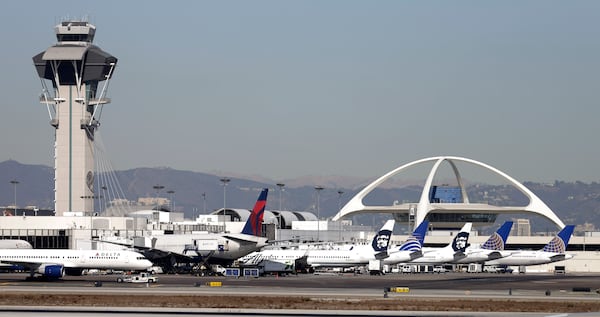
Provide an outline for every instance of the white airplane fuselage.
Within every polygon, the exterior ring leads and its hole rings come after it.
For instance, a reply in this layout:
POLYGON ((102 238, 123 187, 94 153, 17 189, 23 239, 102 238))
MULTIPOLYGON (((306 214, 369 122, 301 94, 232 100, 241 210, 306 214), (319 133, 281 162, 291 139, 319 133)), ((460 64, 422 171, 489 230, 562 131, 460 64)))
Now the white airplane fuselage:
POLYGON ((454 249, 445 247, 446 248, 422 248, 422 256, 407 262, 413 264, 440 264, 449 263, 463 257, 459 255, 455 255, 454 249))
POLYGON ((369 253, 365 248, 362 253, 360 249, 354 249, 352 250, 310 250, 306 253, 307 257, 307 264, 313 267, 348 267, 364 265, 368 264, 370 260, 376 260, 375 255, 372 250, 369 253))
POLYGON ((83 269, 104 269, 127 270, 144 270, 152 266, 152 263, 142 255, 136 252, 121 250, 116 251, 88 250, 40 249, 2 249, 0 252, 0 262, 7 264, 16 264, 30 267, 43 264, 50 264, 63 266, 64 268, 83 269))
POLYGON ((520 266, 535 265, 551 263, 570 259, 573 255, 568 254, 548 252, 542 251, 512 251, 515 252, 506 257, 490 261, 485 262, 485 265, 499 265, 520 266))
POLYGON ((394 265, 396 264, 409 262, 418 258, 421 257, 422 253, 421 252, 409 251, 391 251, 390 253, 389 251, 389 256, 383 259, 383 264, 388 265, 394 265))
POLYGON ((464 257, 456 259, 451 263, 458 264, 481 263, 487 261, 494 260, 506 257, 513 253, 510 251, 491 250, 476 248, 467 248, 464 253, 464 257))

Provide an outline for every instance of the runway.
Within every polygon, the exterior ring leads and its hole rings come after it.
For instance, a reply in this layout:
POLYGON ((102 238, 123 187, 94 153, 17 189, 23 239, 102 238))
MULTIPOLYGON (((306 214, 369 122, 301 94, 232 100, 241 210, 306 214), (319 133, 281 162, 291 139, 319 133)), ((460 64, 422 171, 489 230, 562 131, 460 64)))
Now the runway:
MULTIPOLYGON (((249 288, 323 289, 336 289, 343 292, 351 292, 355 289, 362 294, 367 290, 380 291, 387 287, 409 287, 411 292, 419 290, 463 291, 547 291, 569 291, 575 289, 590 288, 591 292, 600 289, 600 274, 568 274, 564 275, 542 274, 525 274, 447 273, 443 274, 393 274, 378 276, 345 274, 341 275, 334 274, 324 275, 305 274, 282 276, 269 276, 257 278, 213 277, 200 277, 189 275, 169 275, 165 274, 157 275, 160 283, 148 285, 152 288, 164 290, 176 288, 194 287, 199 289, 208 282, 221 282, 223 287, 219 288, 208 288, 213 292, 219 292, 219 289, 232 288, 243 290, 249 288)), ((56 281, 25 281, 27 274, 6 274, 0 274, 0 288, 15 287, 31 288, 48 287, 66 288, 88 286, 97 281, 101 282, 104 287, 125 288, 145 288, 145 284, 117 283, 117 275, 66 276, 56 281)))
MULTIPOLYGON (((188 296, 216 296, 257 301, 259 308, 261 298, 304 298, 321 302, 327 301, 350 302, 369 300, 395 304, 399 301, 427 301, 433 303, 442 300, 458 302, 488 301, 525 301, 543 306, 547 303, 573 303, 579 305, 586 303, 600 307, 600 296, 596 291, 600 286, 600 275, 576 274, 559 275, 543 274, 484 274, 449 273, 445 274, 425 274, 372 276, 364 275, 296 275, 277 277, 243 278, 217 277, 199 277, 187 275, 158 275, 160 282, 153 284, 116 283, 117 275, 81 276, 77 277, 67 276, 62 280, 50 282, 38 281, 25 281, 26 274, 0 274, 0 297, 5 298, 10 294, 63 294, 67 296, 84 294, 89 297, 115 296, 159 296, 170 299, 188 296), (404 293, 384 292, 389 287, 403 287, 410 291, 404 293), (209 287, 207 283, 217 281, 222 283, 220 287, 209 287)), ((171 312, 160 312, 164 307, 143 307, 143 313, 164 314, 170 316, 184 314, 216 314, 220 316, 257 315, 252 309, 196 308, 181 308, 171 312)), ((348 312, 337 309, 333 311, 350 316, 384 315, 403 316, 440 316, 433 312, 398 311, 374 310, 370 308, 366 311, 354 309, 348 312)), ((332 314, 332 310, 319 313, 312 309, 300 314, 301 310, 283 311, 279 309, 263 310, 259 311, 263 315, 281 316, 316 315, 332 314)), ((15 313, 31 311, 31 307, 9 309, 9 304, 4 303, 0 314, 9 313, 13 316, 23 316, 15 313)), ((139 307, 112 307, 121 314, 136 314, 139 307)), ((457 316, 479 316, 482 314, 464 309, 457 316)), ((535 313, 530 316, 547 316, 547 313, 535 313)), ((451 315, 449 311, 439 311, 445 316, 451 315)), ((190 307, 180 306, 173 301, 172 307, 190 307)), ((48 310, 44 315, 53 314, 48 310)), ((524 314, 516 310, 518 316, 524 314)), ((68 316, 69 312, 59 313, 68 316)), ((99 312, 89 311, 93 315, 99 312)))

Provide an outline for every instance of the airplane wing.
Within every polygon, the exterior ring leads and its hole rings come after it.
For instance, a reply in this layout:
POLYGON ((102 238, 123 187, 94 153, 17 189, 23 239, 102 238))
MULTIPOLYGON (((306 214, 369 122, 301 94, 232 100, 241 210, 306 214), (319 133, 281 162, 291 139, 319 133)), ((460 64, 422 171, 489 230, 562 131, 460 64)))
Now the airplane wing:
MULTIPOLYGON (((230 239, 239 243, 249 243, 247 242, 253 243, 257 243, 258 241, 259 240, 255 238, 261 238, 259 237, 247 235, 249 237, 244 237, 237 235, 226 234, 222 236, 225 238, 230 239)), ((266 237, 265 240, 266 242, 266 237)))
POLYGON ((31 262, 19 261, 12 261, 2 260, 4 261, 0 261, 0 263, 5 265, 7 266, 16 265, 24 267, 28 269, 32 269, 34 270, 38 268, 39 268, 42 263, 31 262))
POLYGON ((387 251, 384 251, 382 252, 377 253, 373 256, 375 256, 375 259, 380 260, 384 259, 388 257, 389 257, 389 255, 387 251))
POLYGON ((489 260, 493 260, 501 258, 508 256, 501 253, 503 252, 495 251, 493 251, 488 254, 488 258, 489 260))
POLYGON ((411 260, 414 260, 415 259, 423 256, 423 252, 420 250, 418 251, 414 251, 410 253, 410 256, 409 254, 411 260))
POLYGON ((566 258, 565 254, 557 254, 549 257, 552 262, 556 262, 565 260, 566 258))
POLYGON ((102 240, 101 242, 113 244, 123 246, 128 248, 133 249, 143 254, 149 261, 154 261, 170 257, 174 258, 178 262, 190 262, 194 257, 181 253, 166 251, 149 247, 141 246, 137 246, 130 244, 112 241, 108 241, 102 240))
POLYGON ((467 256, 464 252, 460 251, 458 251, 453 254, 454 260, 459 260, 465 258, 467 256))

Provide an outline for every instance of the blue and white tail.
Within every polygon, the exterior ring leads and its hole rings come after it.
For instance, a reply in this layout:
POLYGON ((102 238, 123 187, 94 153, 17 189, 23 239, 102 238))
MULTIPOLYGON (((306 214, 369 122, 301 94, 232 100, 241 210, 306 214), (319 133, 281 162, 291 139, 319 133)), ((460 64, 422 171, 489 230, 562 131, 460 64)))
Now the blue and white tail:
POLYGON ((559 253, 565 253, 567 247, 571 236, 574 230, 574 225, 566 225, 543 249, 544 252, 559 253))
POLYGON ((387 252, 391 238, 391 237, 395 223, 395 220, 391 219, 386 222, 374 237, 372 241, 372 248, 375 254, 387 255, 387 252))
POLYGON ((497 231, 490 236, 486 242, 481 245, 481 249, 501 251, 505 249, 506 241, 512 227, 513 223, 512 221, 506 221, 497 231))
POLYGON ((411 236, 409 236, 405 242, 400 246, 399 251, 421 251, 424 242, 424 238, 428 229, 429 221, 425 220, 416 228, 414 230, 411 236))
POLYGON ((257 236, 261 236, 262 230, 262 226, 264 213, 267 201, 268 188, 264 188, 261 192, 241 233, 251 235, 257 236))
POLYGON ((467 247, 468 247, 468 240, 472 225, 472 223, 465 223, 465 224, 452 241, 446 248, 450 247, 452 248, 454 252, 464 252, 467 247))

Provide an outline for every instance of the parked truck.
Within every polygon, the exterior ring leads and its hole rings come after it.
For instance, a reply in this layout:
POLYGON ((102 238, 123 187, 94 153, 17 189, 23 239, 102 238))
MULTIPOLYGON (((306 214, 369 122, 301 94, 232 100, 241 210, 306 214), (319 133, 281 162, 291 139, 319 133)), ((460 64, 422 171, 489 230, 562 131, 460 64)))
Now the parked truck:
POLYGON ((368 270, 370 275, 379 275, 383 274, 383 262, 380 260, 370 260, 368 266, 368 270))

